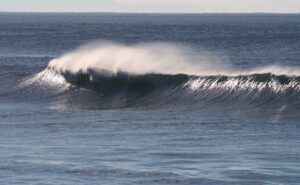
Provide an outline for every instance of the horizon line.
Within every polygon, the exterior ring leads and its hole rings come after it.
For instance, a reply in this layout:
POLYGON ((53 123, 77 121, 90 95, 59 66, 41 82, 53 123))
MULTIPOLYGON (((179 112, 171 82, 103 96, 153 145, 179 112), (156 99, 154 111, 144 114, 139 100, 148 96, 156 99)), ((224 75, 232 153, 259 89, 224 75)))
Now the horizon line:
POLYGON ((119 11, 121 12, 114 11, 116 12, 94 11, 4 11, 0 10, 0 13, 41 13, 51 13, 64 14, 68 13, 79 14, 98 14, 96 13, 103 14, 300 14, 300 12, 125 12, 119 11))

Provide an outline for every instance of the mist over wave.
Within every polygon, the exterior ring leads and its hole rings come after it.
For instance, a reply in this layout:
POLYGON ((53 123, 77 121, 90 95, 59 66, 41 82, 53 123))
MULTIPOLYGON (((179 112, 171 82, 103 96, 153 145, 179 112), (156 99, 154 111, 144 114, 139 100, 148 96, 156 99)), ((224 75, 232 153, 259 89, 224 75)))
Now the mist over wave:
POLYGON ((72 52, 66 54, 49 62, 48 67, 60 72, 69 72, 76 73, 80 72, 85 73, 90 70, 97 71, 106 71, 115 74, 119 72, 124 72, 137 75, 150 73, 163 74, 179 74, 177 73, 198 75, 203 74, 207 74, 208 71, 215 74, 219 73, 220 69, 216 68, 216 66, 212 66, 212 62, 217 62, 214 56, 202 55, 202 59, 195 59, 191 54, 198 53, 189 47, 165 43, 145 43, 130 45, 126 45, 118 43, 104 42, 105 43, 90 44, 82 47, 72 52))
POLYGON ((150 73, 161 74, 183 74, 200 76, 205 75, 226 75, 230 76, 239 75, 246 75, 260 73, 271 73, 277 75, 289 75, 300 76, 300 69, 292 67, 280 66, 267 66, 249 69, 234 69, 226 59, 219 57, 211 52, 210 53, 198 51, 190 47, 182 45, 167 43, 146 43, 127 45, 110 42, 99 43, 89 44, 50 61, 48 67, 58 72, 87 73, 91 70, 95 72, 102 72, 104 71, 112 75, 121 72, 137 75, 150 73))

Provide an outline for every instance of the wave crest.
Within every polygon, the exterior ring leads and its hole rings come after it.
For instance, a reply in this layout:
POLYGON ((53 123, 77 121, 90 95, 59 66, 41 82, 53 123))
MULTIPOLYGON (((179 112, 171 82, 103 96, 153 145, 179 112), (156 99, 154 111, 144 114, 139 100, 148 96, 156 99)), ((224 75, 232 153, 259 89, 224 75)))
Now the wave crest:
POLYGON ((68 53, 58 58, 51 60, 48 65, 48 68, 63 73, 87 73, 91 70, 95 72, 101 72, 105 71, 112 75, 122 72, 130 74, 140 75, 152 73, 157 74, 182 74, 200 76, 221 75, 232 76, 270 73, 274 75, 300 76, 300 70, 298 67, 280 66, 266 66, 247 69, 237 69, 228 63, 226 58, 217 56, 211 52, 196 51, 196 50, 186 46, 166 43, 149 43, 130 45, 126 45, 118 43, 104 42, 105 43, 90 44, 68 53))

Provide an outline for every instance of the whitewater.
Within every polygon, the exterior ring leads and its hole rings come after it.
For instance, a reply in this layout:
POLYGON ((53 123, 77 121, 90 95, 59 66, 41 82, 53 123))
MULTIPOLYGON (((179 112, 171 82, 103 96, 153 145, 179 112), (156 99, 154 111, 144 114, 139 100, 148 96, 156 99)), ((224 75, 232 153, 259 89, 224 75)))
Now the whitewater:
MULTIPOLYGON (((80 87, 95 91, 102 95, 128 93, 141 94, 135 98, 147 95, 153 92, 167 89, 173 94, 175 89, 186 95, 188 90, 192 97, 197 92, 207 93, 208 92, 219 93, 221 92, 234 97, 238 95, 260 98, 285 95, 288 97, 291 93, 295 96, 299 95, 300 85, 300 78, 299 74, 300 70, 296 67, 273 65, 244 69, 234 69, 233 65, 227 60, 219 57, 212 53, 197 51, 190 47, 168 43, 148 43, 128 45, 118 43, 98 41, 76 49, 50 61, 46 69, 31 77, 22 82, 19 86, 23 86, 39 85, 47 87, 58 87, 61 89, 65 89, 73 87, 80 87)), ((188 107, 188 103, 183 105, 188 107)))

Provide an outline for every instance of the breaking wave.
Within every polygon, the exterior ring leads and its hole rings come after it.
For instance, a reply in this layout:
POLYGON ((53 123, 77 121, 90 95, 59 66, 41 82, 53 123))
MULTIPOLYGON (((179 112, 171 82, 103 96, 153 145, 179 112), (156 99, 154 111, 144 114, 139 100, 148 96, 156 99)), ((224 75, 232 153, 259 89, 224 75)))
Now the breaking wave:
POLYGON ((206 102, 217 104, 221 102, 262 102, 268 99, 268 104, 281 102, 283 104, 297 100, 300 93, 300 72, 297 68, 276 66, 269 66, 244 70, 238 70, 227 65, 221 64, 219 58, 206 53, 197 53, 199 56, 190 55, 191 48, 161 43, 157 43, 130 45, 125 45, 113 43, 107 43, 103 44, 94 44, 86 46, 64 55, 51 61, 46 69, 38 74, 26 80, 22 86, 40 86, 59 89, 62 91, 68 91, 78 88, 82 91, 89 91, 95 96, 99 104, 108 105, 112 107, 123 107, 135 105, 142 105, 159 103, 160 105, 173 104, 184 104, 206 102))

